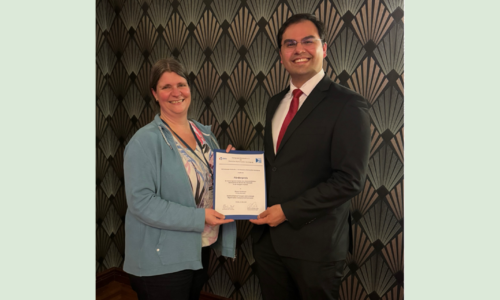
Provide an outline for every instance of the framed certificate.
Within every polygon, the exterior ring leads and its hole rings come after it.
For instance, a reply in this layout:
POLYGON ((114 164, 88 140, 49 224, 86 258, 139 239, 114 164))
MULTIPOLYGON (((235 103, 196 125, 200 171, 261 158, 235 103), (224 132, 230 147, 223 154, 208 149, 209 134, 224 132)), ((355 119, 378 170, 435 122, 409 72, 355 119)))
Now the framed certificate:
POLYGON ((218 212, 224 214, 227 219, 243 220, 256 219, 261 212, 265 211, 267 202, 266 199, 264 151, 247 151, 233 150, 228 153, 224 150, 214 150, 214 209, 218 212))

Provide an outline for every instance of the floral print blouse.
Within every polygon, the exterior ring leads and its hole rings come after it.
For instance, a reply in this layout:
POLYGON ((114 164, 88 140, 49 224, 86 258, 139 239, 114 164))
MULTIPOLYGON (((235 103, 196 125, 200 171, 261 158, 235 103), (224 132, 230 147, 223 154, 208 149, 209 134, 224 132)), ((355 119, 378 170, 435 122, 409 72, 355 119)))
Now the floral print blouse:
MULTIPOLYGON (((172 134, 174 138, 177 149, 179 152, 181 157, 189 179, 197 208, 214 208, 213 197, 212 176, 206 165, 206 163, 202 156, 204 156, 213 172, 213 151, 206 142, 204 137, 200 130, 190 120, 190 124, 197 138, 201 145, 201 147, 197 144, 195 151, 198 157, 188 148, 181 142, 175 134, 172 134)), ((213 226, 206 224, 202 236, 202 247, 208 246, 216 242, 219 230, 219 225, 213 226)))

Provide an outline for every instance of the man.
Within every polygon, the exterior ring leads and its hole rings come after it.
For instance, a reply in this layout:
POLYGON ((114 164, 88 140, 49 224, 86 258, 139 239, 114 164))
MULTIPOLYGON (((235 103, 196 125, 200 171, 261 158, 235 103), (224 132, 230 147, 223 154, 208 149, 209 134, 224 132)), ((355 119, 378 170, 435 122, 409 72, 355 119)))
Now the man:
POLYGON ((266 172, 268 209, 251 222, 257 225, 252 229, 253 251, 256 262, 256 272, 260 282, 264 299, 338 299, 340 285, 351 240, 349 215, 350 199, 359 193, 364 185, 369 157, 370 139, 370 126, 367 102, 360 95, 333 82, 324 73, 322 66, 327 47, 324 41, 324 25, 311 14, 298 14, 289 18, 280 29, 277 36, 281 61, 291 78, 290 87, 271 98, 267 106, 265 142, 266 172))

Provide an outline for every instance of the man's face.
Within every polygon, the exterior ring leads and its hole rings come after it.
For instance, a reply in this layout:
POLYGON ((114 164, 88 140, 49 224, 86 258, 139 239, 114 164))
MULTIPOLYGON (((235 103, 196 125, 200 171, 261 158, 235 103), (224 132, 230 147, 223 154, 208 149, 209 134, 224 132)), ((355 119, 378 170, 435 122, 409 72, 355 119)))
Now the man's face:
POLYGON ((326 43, 322 44, 316 26, 310 20, 305 20, 300 22, 289 25, 284 32, 282 38, 280 53, 281 60, 285 68, 290 74, 293 84, 299 87, 322 69, 323 60, 326 56, 326 43))

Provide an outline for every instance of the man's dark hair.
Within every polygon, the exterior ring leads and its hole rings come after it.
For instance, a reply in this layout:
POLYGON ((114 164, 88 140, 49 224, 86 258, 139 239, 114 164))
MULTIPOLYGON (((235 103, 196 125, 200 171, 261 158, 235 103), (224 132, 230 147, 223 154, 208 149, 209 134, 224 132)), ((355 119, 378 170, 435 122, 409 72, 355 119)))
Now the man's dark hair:
POLYGON ((324 40, 325 30, 324 24, 313 15, 311 14, 304 13, 302 14, 297 14, 290 17, 281 27, 278 32, 277 38, 278 44, 278 48, 281 49, 281 47, 282 37, 284 32, 289 25, 301 22, 306 20, 310 21, 316 26, 318 33, 319 36, 322 41, 324 40))

